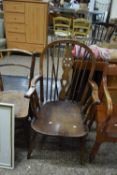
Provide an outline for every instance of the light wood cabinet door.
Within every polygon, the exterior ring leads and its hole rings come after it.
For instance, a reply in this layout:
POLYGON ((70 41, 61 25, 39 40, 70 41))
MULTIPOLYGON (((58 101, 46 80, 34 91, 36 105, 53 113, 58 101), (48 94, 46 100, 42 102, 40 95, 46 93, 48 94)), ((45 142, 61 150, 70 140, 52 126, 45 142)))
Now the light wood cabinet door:
POLYGON ((33 3, 25 3, 25 13, 26 25, 25 23, 26 27, 26 39, 27 43, 44 44, 46 43, 47 29, 47 5, 43 4, 33 3))

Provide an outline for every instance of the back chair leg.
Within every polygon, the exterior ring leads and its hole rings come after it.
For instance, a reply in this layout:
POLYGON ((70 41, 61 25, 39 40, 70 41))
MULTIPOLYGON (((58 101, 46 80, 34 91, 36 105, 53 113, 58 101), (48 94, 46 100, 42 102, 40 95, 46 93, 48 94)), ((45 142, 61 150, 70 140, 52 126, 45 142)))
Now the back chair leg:
POLYGON ((32 152, 36 144, 36 138, 37 134, 34 130, 33 133, 31 141, 28 152, 27 157, 27 159, 30 159, 31 155, 32 152))
POLYGON ((84 163, 84 159, 85 145, 85 137, 81 137, 83 138, 80 138, 80 164, 83 165, 84 163))
POLYGON ((94 160, 97 153, 100 147, 101 143, 102 142, 99 142, 95 141, 94 145, 91 151, 89 158, 89 162, 92 162, 94 160))

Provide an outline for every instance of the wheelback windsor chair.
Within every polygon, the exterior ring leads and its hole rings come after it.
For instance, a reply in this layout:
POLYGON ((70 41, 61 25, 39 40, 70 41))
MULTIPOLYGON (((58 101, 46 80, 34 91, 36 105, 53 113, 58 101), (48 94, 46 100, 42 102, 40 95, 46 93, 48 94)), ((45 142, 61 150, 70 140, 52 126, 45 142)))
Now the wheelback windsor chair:
MULTIPOLYGON (((49 136, 78 138, 80 142, 80 160, 82 161, 83 146, 84 146, 83 142, 85 137, 87 134, 87 130, 83 123, 83 117, 86 112, 90 107, 85 102, 88 97, 89 92, 89 88, 88 84, 90 79, 90 83, 93 88, 93 82, 91 81, 95 69, 95 65, 96 61, 94 56, 91 50, 85 45, 77 41, 71 40, 57 40, 47 45, 43 51, 40 57, 40 64, 39 69, 40 75, 35 77, 32 81, 31 86, 29 90, 26 94, 26 97, 31 99, 31 105, 34 117, 31 125, 34 132, 28 153, 27 158, 30 158, 33 149, 35 145, 34 141, 37 134, 38 133, 49 136), (72 50, 76 44, 79 46, 79 51, 77 59, 73 58, 72 50)), ((92 99, 95 95, 95 89, 93 89, 92 93, 92 99)))

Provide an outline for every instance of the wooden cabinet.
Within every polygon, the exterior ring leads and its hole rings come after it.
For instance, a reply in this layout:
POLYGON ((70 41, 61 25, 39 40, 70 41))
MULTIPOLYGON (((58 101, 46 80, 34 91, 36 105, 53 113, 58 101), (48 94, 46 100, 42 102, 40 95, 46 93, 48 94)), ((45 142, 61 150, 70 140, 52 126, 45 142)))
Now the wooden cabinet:
POLYGON ((48 3, 46 2, 35 0, 5 0, 3 1, 4 15, 5 23, 5 27, 7 42, 7 47, 10 48, 16 48, 25 49, 31 51, 36 51, 41 52, 47 43, 48 31, 47 33, 48 27, 48 3))

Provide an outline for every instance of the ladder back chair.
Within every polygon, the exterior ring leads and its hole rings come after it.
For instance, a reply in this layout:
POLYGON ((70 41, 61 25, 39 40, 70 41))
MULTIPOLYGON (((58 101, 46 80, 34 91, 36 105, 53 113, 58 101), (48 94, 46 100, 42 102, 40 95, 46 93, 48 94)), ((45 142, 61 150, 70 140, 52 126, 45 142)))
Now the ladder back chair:
POLYGON ((71 37, 71 19, 66 17, 58 16, 60 17, 55 17, 53 18, 53 22, 54 34, 55 38, 60 38, 58 39, 62 38, 66 38, 66 39, 71 37))
MULTIPOLYGON (((23 135, 27 138, 24 139, 27 141, 27 147, 29 144, 29 129, 28 131, 29 123, 28 121, 29 117, 29 100, 24 97, 24 94, 28 89, 30 87, 31 81, 34 75, 35 59, 35 54, 32 53, 25 50, 15 49, 2 49, 0 51, 4 57, 0 62, 0 101, 6 103, 14 104, 15 108, 15 115, 16 141, 17 139, 17 134, 23 131, 24 131, 23 135), (25 60, 22 59, 25 57, 25 60), (9 54, 10 52, 10 56, 9 54)), ((20 141, 18 139, 18 142, 17 143, 20 141)))
POLYGON ((87 40, 90 36, 91 23, 86 19, 82 18, 76 18, 78 19, 73 19, 73 23, 72 34, 72 38, 75 39, 79 39, 83 40, 83 42, 87 40))
MULTIPOLYGON (((88 98, 89 90, 88 81, 92 79, 95 68, 95 64, 96 60, 91 50, 85 45, 73 40, 57 40, 46 46, 40 57, 40 64, 39 68, 40 72, 40 75, 35 77, 32 81, 31 86, 29 90, 26 94, 26 98, 30 98, 31 102, 32 111, 33 111, 34 118, 31 125, 34 132, 35 133, 31 141, 31 143, 27 158, 30 158, 33 149, 35 145, 34 141, 37 133, 41 133, 43 135, 60 137, 77 138, 80 140, 80 153, 81 153, 80 157, 82 162, 83 141, 87 134, 87 130, 83 123, 83 117, 84 115, 83 108, 86 98, 88 98), (75 60, 73 57, 72 51, 76 43, 79 47, 79 51, 78 60, 75 60)), ((92 91, 92 96, 94 95, 92 91)))
POLYGON ((100 102, 96 107, 95 121, 96 123, 96 137, 95 142, 92 148, 90 155, 90 162, 93 161, 102 143, 109 142, 117 142, 117 65, 115 64, 107 64, 104 70, 102 81, 99 94, 100 102))

